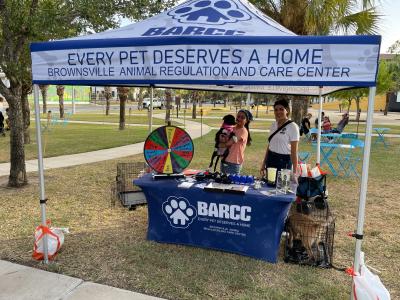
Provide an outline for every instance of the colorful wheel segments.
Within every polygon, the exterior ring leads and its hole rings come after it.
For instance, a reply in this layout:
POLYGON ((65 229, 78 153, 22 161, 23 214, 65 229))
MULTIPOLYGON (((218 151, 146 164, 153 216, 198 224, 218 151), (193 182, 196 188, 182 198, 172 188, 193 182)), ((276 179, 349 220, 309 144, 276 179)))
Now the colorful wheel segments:
POLYGON ((194 148, 192 140, 187 132, 180 128, 173 126, 164 126, 156 129, 146 139, 144 147, 144 156, 146 161, 151 168, 157 172, 165 174, 181 173, 186 168, 187 168, 193 158, 194 148))

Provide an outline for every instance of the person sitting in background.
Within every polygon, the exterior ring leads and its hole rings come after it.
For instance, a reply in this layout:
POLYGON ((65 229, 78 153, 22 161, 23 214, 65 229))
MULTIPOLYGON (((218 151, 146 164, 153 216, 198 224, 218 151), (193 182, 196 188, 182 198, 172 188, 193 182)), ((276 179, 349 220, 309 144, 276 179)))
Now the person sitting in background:
POLYGON ((332 125, 328 116, 325 116, 323 120, 322 128, 323 132, 324 133, 330 133, 332 130, 332 125))
MULTIPOLYGON (((318 128, 318 116, 315 120, 315 128, 319 129, 318 128)), ((325 113, 323 112, 321 112, 321 116, 322 120, 321 125, 324 119, 325 113)))
POLYGON ((337 125, 337 127, 332 130, 332 133, 342 133, 346 125, 348 124, 349 120, 349 115, 348 113, 344 113, 342 116, 342 118, 337 125))
POLYGON ((310 125, 310 120, 312 116, 312 114, 310 113, 308 113, 305 118, 304 117, 301 123, 300 134, 301 135, 308 135, 308 134, 310 130, 311 124, 310 125))

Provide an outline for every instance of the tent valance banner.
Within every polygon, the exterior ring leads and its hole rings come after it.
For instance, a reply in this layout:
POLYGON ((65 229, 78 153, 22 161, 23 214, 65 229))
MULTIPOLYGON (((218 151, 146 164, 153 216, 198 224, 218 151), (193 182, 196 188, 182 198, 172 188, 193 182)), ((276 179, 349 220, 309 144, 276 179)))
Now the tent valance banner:
POLYGON ((105 32, 66 40, 42 43, 33 43, 31 47, 33 82, 37 84, 110 85, 150 85, 155 86, 196 85, 221 86, 238 91, 245 91, 244 85, 248 92, 275 92, 270 86, 291 86, 298 87, 284 93, 303 94, 318 94, 317 89, 297 89, 302 86, 328 86, 324 93, 352 86, 374 86, 376 81, 377 66, 381 36, 297 36, 260 12, 247 1, 231 0, 207 1, 203 0, 187 1, 175 8, 147 20, 118 29, 105 32))

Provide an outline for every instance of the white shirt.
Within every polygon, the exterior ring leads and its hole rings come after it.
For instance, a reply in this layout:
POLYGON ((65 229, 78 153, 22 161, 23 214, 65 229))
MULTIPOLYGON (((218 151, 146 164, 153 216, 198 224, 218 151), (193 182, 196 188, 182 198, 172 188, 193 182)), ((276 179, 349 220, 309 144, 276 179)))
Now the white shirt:
MULTIPOLYGON (((269 144, 269 150, 276 153, 283 154, 287 154, 285 155, 291 154, 291 142, 295 141, 299 141, 300 135, 298 126, 294 121, 286 126, 274 135, 269 144)), ((273 122, 270 128, 270 135, 276 131, 278 127, 277 122, 273 122)))

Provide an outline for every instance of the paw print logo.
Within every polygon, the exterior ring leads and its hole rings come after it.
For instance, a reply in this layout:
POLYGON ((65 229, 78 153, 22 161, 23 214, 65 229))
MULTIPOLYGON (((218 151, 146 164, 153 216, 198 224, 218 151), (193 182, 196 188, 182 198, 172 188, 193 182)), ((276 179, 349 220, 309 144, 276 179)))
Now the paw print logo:
POLYGON ((379 48, 378 45, 371 50, 364 50, 363 56, 359 58, 358 59, 359 62, 364 64, 369 71, 371 71, 375 70, 377 64, 379 48))
POLYGON ((197 214, 195 207, 191 206, 187 199, 181 197, 179 198, 172 196, 165 201, 162 206, 163 212, 172 227, 179 228, 187 228, 193 221, 196 218, 197 214))
POLYGON ((250 20, 251 16, 245 11, 239 8, 237 4, 234 1, 222 0, 215 1, 203 0, 192 1, 189 5, 179 7, 169 12, 168 14, 182 23, 190 23, 205 24, 222 25, 228 23, 234 23, 241 21, 250 20))

